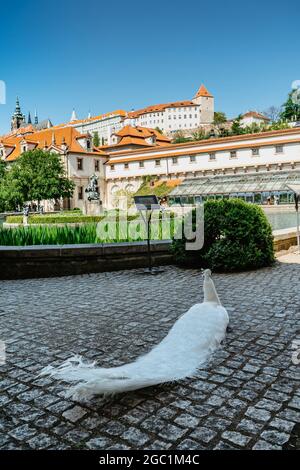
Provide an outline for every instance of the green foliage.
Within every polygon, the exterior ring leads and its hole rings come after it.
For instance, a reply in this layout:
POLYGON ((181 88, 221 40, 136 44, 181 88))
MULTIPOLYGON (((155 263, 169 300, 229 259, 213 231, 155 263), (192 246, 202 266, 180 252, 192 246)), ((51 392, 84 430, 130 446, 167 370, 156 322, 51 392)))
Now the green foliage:
MULTIPOLYGON (((86 224, 79 226, 53 226, 49 225, 27 226, 28 227, 20 226, 16 228, 0 228, 0 245, 10 246, 47 245, 80 244, 89 243, 109 243, 127 241, 140 241, 146 239, 146 233, 144 221, 140 219, 136 219, 136 214, 128 217, 129 224, 124 224, 120 225, 118 218, 113 226, 116 230, 112 234, 104 239, 99 239, 97 235, 97 223, 92 223, 86 224), (133 239, 133 233, 137 234, 133 239)), ((156 240, 167 239, 174 236, 175 231, 181 222, 172 213, 168 214, 170 218, 170 223, 165 226, 162 223, 162 217, 161 212, 156 223, 153 227, 151 238, 156 240)), ((164 213, 165 218, 168 213, 164 213)))
POLYGON ((197 141, 209 138, 209 134, 206 133, 203 128, 199 128, 193 132, 192 135, 192 140, 197 141))
MULTIPOLYGON (((250 269, 255 269, 271 265, 274 261, 274 253, 272 231, 271 227, 262 209, 256 205, 252 205, 237 199, 224 200, 215 201, 207 201, 204 206, 204 245, 202 249, 197 251, 185 251, 185 245, 186 239, 174 240, 171 248, 178 263, 200 267, 207 267, 219 271, 240 271, 250 269)), ((196 227, 195 211, 193 211, 193 231, 196 227)))
POLYGON ((5 201, 6 209, 14 209, 18 204, 21 205, 26 202, 66 198, 72 197, 75 184, 65 176, 65 172, 61 157, 57 154, 41 151, 40 149, 24 152, 6 173, 5 177, 0 189, 0 198, 5 201))
POLYGON ((225 123, 227 120, 226 114, 223 112, 214 112, 214 119, 213 123, 216 125, 219 125, 225 123))
POLYGON ((144 183, 143 183, 135 194, 136 195, 144 196, 145 195, 157 195, 155 196, 160 197, 167 196, 173 189, 173 187, 169 186, 167 186, 166 182, 162 182, 161 184, 156 184, 155 186, 151 186, 150 183, 146 182, 144 183))
POLYGON ((97 239, 96 230, 96 224, 92 225, 85 225, 77 227, 67 227, 69 226, 59 227, 55 226, 51 227, 33 226, 35 227, 22 227, 7 229, 4 228, 0 229, 0 245, 17 246, 40 245, 56 245, 71 244, 96 243, 97 239))
MULTIPOLYGON (((102 220, 104 216, 88 216, 77 214, 76 215, 76 211, 73 215, 64 214, 62 215, 58 214, 50 215, 30 215, 28 219, 28 224, 56 224, 79 223, 87 223, 98 222, 102 220)), ((6 223, 19 223, 19 224, 23 222, 23 215, 18 215, 16 216, 6 216, 6 223)))
POLYGON ((240 115, 235 119, 234 120, 231 129, 231 135, 237 135, 244 134, 245 132, 244 128, 241 125, 242 115, 240 115))
POLYGON ((95 147, 99 147, 100 145, 100 140, 98 131, 95 131, 93 134, 93 144, 95 147))
MULTIPOLYGON (((296 92, 293 89, 288 95, 288 97, 286 101, 283 105, 282 107, 282 111, 279 117, 283 120, 290 121, 299 120, 300 118, 300 105, 293 101, 295 101, 293 97, 296 92)), ((299 99, 299 94, 298 97, 299 99)))
POLYGON ((171 142, 175 144, 188 142, 192 140, 191 137, 185 137, 184 133, 181 131, 177 131, 174 135, 173 141, 171 142))

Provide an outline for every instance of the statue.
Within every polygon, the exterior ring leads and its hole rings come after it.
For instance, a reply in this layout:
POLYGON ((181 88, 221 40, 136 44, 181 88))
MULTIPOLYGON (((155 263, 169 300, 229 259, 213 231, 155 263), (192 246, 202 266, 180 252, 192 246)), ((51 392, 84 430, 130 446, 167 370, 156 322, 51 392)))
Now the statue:
POLYGON ((90 178, 89 184, 85 190, 86 194, 87 192, 87 197, 88 201, 98 201, 100 198, 97 181, 98 181, 98 178, 94 173, 90 178))

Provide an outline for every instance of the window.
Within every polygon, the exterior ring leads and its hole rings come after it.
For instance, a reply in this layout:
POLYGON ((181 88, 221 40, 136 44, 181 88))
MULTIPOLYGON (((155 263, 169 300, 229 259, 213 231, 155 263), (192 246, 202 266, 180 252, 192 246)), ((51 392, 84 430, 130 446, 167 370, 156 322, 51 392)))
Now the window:
POLYGON ((155 159, 155 166, 160 166, 161 161, 159 160, 161 159, 157 159, 156 161, 155 159))
POLYGON ((283 153, 283 146, 281 145, 276 145, 275 150, 276 154, 283 153))
POLYGON ((172 164, 177 164, 178 162, 178 158, 176 157, 172 157, 172 164))
POLYGON ((235 151, 230 151, 230 158, 236 158, 237 156, 237 152, 235 151))
POLYGON ((83 186, 79 186, 78 189, 78 200, 83 200, 83 186))
POLYGON ((81 158, 77 158, 77 169, 79 170, 83 170, 83 159, 81 158))
POLYGON ((115 165, 113 164, 110 165, 110 170, 113 171, 115 170, 115 165))
POLYGON ((142 161, 139 162, 139 167, 142 168, 144 168, 144 162, 142 161))
POLYGON ((195 155, 191 155, 190 158, 190 162, 193 163, 191 162, 196 162, 196 156, 195 155))
POLYGON ((98 172, 99 170, 99 160, 95 160, 94 164, 95 162, 95 171, 98 172))
POLYGON ((27 151, 27 147, 25 144, 22 148, 22 151, 25 152, 27 151))
POLYGON ((128 169, 129 168, 129 164, 128 163, 124 163, 124 169, 128 169))
POLYGON ((253 148, 252 151, 252 156, 259 156, 259 148, 253 148))
POLYGON ((214 153, 210 153, 209 156, 209 160, 215 160, 216 158, 216 154, 214 153))
POLYGON ((86 141, 87 150, 90 150, 91 148, 91 141, 89 140, 86 141))

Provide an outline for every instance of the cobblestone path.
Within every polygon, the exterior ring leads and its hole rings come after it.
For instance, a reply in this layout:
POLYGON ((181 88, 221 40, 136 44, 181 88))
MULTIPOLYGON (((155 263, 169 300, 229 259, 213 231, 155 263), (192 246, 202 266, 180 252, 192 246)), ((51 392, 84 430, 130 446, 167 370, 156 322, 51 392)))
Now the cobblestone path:
POLYGON ((300 340, 300 290, 299 286, 300 264, 278 263, 273 268, 239 274, 217 274, 214 278, 221 300, 231 316, 231 329, 222 348, 216 353, 207 367, 199 372, 196 378, 178 383, 154 387, 105 399, 97 397, 86 403, 75 402, 64 397, 65 385, 55 380, 38 376, 39 371, 47 364, 57 365, 74 353, 108 366, 120 365, 141 355, 162 339, 179 316, 193 304, 202 300, 202 279, 197 271, 167 267, 163 273, 155 277, 147 277, 134 271, 127 271, 60 278, 8 281, 0 282, 0 339, 6 343, 7 361, 0 368, 0 449, 78 449, 129 449, 133 448, 154 449, 277 449, 296 446, 299 441, 296 424, 300 422, 300 366, 292 363, 293 341, 300 340))

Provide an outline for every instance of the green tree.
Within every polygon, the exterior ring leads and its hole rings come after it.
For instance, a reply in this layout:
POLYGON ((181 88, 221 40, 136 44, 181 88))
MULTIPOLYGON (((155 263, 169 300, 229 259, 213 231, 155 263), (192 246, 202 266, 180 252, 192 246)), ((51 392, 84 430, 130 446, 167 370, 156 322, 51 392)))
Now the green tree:
POLYGON ((5 162, 2 160, 0 160, 0 184, 1 182, 1 181, 5 174, 5 170, 6 166, 5 162))
POLYGON ((290 92, 286 101, 283 105, 282 107, 282 111, 280 115, 281 120, 291 121, 300 119, 300 110, 299 97, 299 93, 297 93, 297 90, 292 90, 294 91, 290 92))
POLYGON ((214 119, 213 124, 217 125, 224 124, 227 120, 227 118, 224 112, 214 112, 214 119))
POLYGON ((174 135, 174 140, 173 138, 172 143, 178 144, 176 143, 182 143, 187 142, 191 140, 191 138, 187 137, 185 137, 183 132, 181 131, 177 131, 174 135))
POLYGON ((98 131, 95 131, 93 134, 93 144, 96 148, 97 147, 100 145, 100 140, 98 131))
POLYGON ((5 176, 1 191, 2 195, 6 198, 7 204, 10 208, 14 208, 19 204, 21 205, 26 202, 35 201, 39 203, 43 200, 48 200, 72 197, 73 191, 75 186, 73 182, 66 177, 64 167, 61 158, 58 154, 46 152, 39 150, 31 150, 33 151, 24 152, 12 166, 5 176))
POLYGON ((197 141, 205 139, 209 137, 206 132, 205 132, 203 128, 197 128, 192 134, 192 139, 195 141, 197 141))
POLYGON ((241 125, 242 115, 240 115, 235 119, 234 118, 233 123, 231 129, 231 135, 238 135, 246 133, 241 125))

